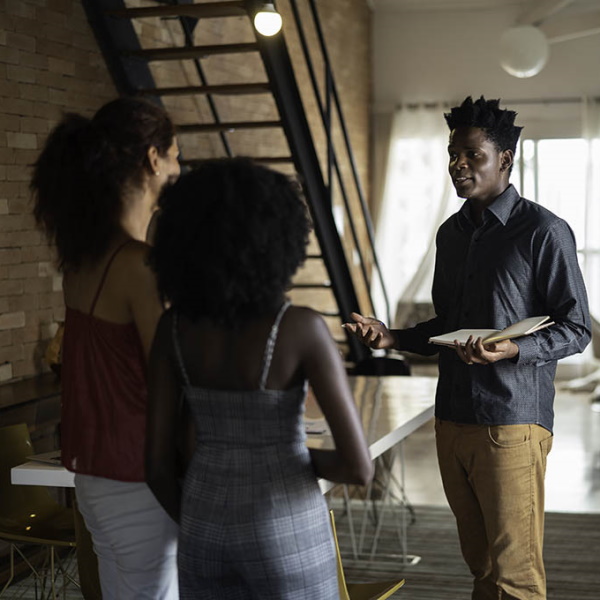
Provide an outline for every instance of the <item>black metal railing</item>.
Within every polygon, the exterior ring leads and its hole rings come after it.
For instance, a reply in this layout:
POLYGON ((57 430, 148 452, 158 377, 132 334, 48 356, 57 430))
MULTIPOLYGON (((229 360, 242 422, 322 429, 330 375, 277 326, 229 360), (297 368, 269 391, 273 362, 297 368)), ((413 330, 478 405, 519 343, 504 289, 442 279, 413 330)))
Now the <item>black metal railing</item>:
MULTIPOLYGON (((198 20, 184 16, 178 18, 183 32, 186 47, 194 47, 194 37, 193 33, 198 20)), ((206 97, 211 115, 215 123, 222 123, 215 101, 212 94, 208 93, 206 97)), ((202 86, 208 86, 208 82, 202 66, 201 62, 198 58, 194 58, 193 61, 195 69, 202 86)), ((227 157, 232 157, 233 154, 225 131, 219 131, 218 134, 225 153, 227 157)), ((191 4, 194 0, 163 0, 162 3, 170 5, 180 5, 191 4)))
POLYGON ((353 185, 355 194, 358 199, 369 245, 373 268, 376 272, 384 299, 387 323, 391 323, 391 314, 389 301, 375 246, 375 235, 371 217, 358 171, 331 64, 315 0, 307 0, 310 10, 312 24, 318 40, 320 53, 324 68, 324 94, 320 92, 318 79, 307 39, 306 27, 300 11, 297 0, 288 0, 294 17, 295 24, 324 130, 327 144, 327 181, 330 194, 333 194, 332 177, 335 174, 351 231, 354 246, 358 254, 361 272, 373 314, 376 312, 371 293, 371 278, 368 272, 368 264, 361 246, 353 211, 351 207, 348 186, 353 185), (349 163, 352 177, 350 182, 346 182, 340 164, 332 133, 333 109, 335 109, 343 140, 343 147, 349 163))
MULTIPOLYGON (((319 287, 328 287, 335 297, 340 319, 347 320, 351 311, 375 314, 371 291, 371 270, 376 271, 386 304, 386 319, 390 320, 389 304, 375 249, 373 227, 358 172, 315 2, 307 0, 311 18, 303 21, 296 0, 289 0, 291 20, 284 27, 286 33, 295 27, 303 53, 294 60, 304 60, 310 78, 312 90, 318 107, 318 117, 309 124, 292 62, 283 35, 266 38, 256 33, 257 45, 270 80, 266 83, 238 84, 240 93, 265 93, 264 85, 273 95, 282 121, 271 122, 223 123, 211 94, 224 92, 219 86, 211 85, 204 73, 201 58, 207 47, 194 47, 194 31, 199 18, 248 15, 252 17, 259 4, 257 0, 243 0, 197 4, 190 0, 156 0, 155 6, 127 9, 124 0, 82 0, 118 89, 121 94, 145 94, 160 103, 162 94, 182 95, 203 93, 208 101, 212 123, 180 125, 181 131, 218 132, 225 155, 233 156, 228 139, 228 130, 234 128, 283 127, 291 153, 291 159, 303 182, 311 210, 323 261, 331 280, 319 287), (184 48, 142 50, 130 19, 143 16, 153 16, 178 20, 182 28, 184 48), (157 89, 147 61, 178 59, 193 59, 200 86, 157 89), (351 235, 343 238, 337 229, 333 211, 334 192, 339 191, 351 235), (317 48, 323 68, 323 92, 319 91, 319 80, 307 41, 306 29, 310 26, 318 41, 317 48), (360 306, 356 290, 363 286, 362 298, 368 298, 371 307, 360 306), (354 256, 348 256, 348 245, 358 258, 358 269, 350 268, 354 256), (311 129, 320 118, 322 130, 315 133, 311 129), (350 203, 357 198, 360 211, 354 215, 356 204, 350 203), (322 166, 319 152, 327 154, 322 166), (363 249, 365 234, 368 245, 363 249)), ((370 357, 370 351, 359 343, 354 336, 346 335, 350 360, 358 363, 370 357)), ((290 162, 290 157, 262 157, 267 161, 290 162)), ((215 53, 228 51, 229 46, 214 46, 215 53)), ((335 316, 330 310, 326 316, 335 316)))

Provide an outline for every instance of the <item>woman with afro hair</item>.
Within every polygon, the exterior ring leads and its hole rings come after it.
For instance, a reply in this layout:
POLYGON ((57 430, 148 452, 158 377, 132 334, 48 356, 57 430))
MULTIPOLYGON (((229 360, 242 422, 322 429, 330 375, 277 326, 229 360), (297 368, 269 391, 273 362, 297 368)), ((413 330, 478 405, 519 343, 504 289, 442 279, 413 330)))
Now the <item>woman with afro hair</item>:
POLYGON ((325 503, 316 478, 365 485, 372 476, 372 464, 341 359, 323 319, 309 308, 290 305, 285 294, 294 273, 304 260, 310 226, 306 208, 297 185, 284 175, 253 163, 247 158, 208 160, 196 170, 186 175, 163 197, 151 259, 162 295, 171 306, 160 321, 151 354, 148 433, 146 462, 149 484, 160 502, 180 525, 178 566, 181 599, 332 600, 338 598, 335 552, 325 503), (303 422, 304 403, 309 382, 329 424, 336 446, 335 450, 307 450, 303 422), (196 429, 195 449, 181 488, 177 476, 180 400, 183 395, 196 429))

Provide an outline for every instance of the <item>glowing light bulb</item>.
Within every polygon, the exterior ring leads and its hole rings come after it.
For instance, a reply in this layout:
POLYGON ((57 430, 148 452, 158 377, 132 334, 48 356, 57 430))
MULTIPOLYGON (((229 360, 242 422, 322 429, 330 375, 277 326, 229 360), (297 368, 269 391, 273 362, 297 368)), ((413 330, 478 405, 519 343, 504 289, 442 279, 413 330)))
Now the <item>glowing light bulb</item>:
POLYGON ((254 18, 254 26, 261 35, 269 37, 275 35, 281 30, 282 24, 282 18, 275 8, 274 4, 271 2, 266 2, 258 13, 257 12, 254 18))

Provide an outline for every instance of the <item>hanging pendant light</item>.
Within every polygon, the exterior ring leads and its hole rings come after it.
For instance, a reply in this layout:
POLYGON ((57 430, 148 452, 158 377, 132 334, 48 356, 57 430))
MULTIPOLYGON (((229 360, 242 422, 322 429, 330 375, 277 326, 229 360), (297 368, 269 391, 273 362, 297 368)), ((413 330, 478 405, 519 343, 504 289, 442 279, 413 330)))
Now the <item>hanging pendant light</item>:
POLYGON ((527 25, 510 28, 503 33, 500 42, 501 50, 500 63, 503 69, 512 76, 520 78, 528 78, 537 75, 546 64, 549 56, 549 44, 543 32, 536 27, 527 25))
POLYGON ((269 37, 275 35, 281 30, 282 24, 282 18, 276 9, 273 2, 264 2, 254 18, 254 27, 261 35, 269 37))

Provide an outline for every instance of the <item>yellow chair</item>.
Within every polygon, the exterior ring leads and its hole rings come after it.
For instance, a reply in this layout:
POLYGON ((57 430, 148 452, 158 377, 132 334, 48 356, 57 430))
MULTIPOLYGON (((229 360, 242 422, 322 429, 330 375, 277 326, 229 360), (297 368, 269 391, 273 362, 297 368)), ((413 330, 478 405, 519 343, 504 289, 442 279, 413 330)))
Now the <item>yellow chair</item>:
POLYGON ((67 559, 72 558, 76 545, 75 541, 73 511, 57 503, 46 488, 39 486, 12 485, 11 480, 11 467, 27 462, 27 456, 34 454, 28 430, 24 423, 0 428, 0 539, 7 541, 10 546, 10 577, 0 592, 0 598, 12 583, 15 575, 15 552, 19 555, 31 570, 34 576, 36 598, 57 598, 57 576, 62 575, 64 585, 73 579, 66 570, 67 559), (17 544, 39 545, 45 548, 44 559, 41 566, 34 566, 17 544), (62 547, 71 549, 63 559, 56 549, 62 547))
POLYGON ((339 547, 333 510, 330 510, 330 518, 336 550, 338 582, 340 600, 385 600, 404 585, 405 579, 391 581, 360 583, 346 583, 339 547))

